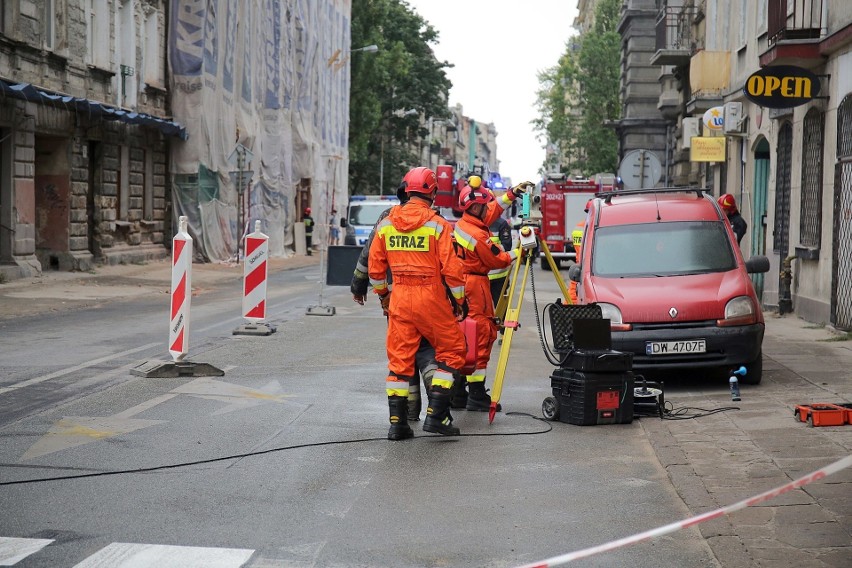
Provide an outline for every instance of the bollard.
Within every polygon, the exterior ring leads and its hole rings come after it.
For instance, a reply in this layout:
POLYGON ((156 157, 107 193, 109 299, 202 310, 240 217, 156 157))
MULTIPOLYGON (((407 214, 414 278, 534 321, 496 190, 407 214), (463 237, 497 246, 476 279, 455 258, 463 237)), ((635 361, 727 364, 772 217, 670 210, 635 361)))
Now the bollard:
POLYGON ((171 295, 171 311, 169 345, 169 351, 174 361, 182 361, 188 353, 191 294, 191 278, 193 247, 193 240, 187 231, 188 218, 182 215, 179 220, 179 230, 173 239, 171 295))
POLYGON ((236 335, 269 335, 276 331, 276 327, 262 321, 266 318, 268 263, 268 241, 269 237, 260 231, 261 221, 256 219, 254 232, 246 237, 245 246, 244 278, 242 307, 243 315, 250 322, 241 325, 232 332, 236 335))

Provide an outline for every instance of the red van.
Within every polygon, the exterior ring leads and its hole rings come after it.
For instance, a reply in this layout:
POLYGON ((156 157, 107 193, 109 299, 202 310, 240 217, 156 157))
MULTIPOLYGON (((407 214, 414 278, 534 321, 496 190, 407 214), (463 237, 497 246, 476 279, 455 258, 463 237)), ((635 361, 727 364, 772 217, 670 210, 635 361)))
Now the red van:
POLYGON ((745 364, 747 371, 741 382, 755 384, 761 381, 764 322, 762 310, 749 274, 769 271, 769 260, 764 256, 756 256, 744 261, 729 222, 712 197, 697 189, 658 189, 654 190, 624 190, 600 194, 592 201, 586 222, 580 263, 571 267, 568 277, 577 282, 580 303, 598 303, 611 324, 614 349, 633 353, 634 371, 677 369, 731 369, 745 364))

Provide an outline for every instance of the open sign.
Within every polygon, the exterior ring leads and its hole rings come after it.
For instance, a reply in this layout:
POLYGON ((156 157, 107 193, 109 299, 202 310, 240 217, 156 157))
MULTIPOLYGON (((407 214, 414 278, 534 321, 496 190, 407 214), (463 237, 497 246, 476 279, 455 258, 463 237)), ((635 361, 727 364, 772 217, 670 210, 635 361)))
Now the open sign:
POLYGON ((795 66, 784 65, 763 68, 749 76, 743 89, 745 96, 751 101, 760 106, 770 108, 792 108, 806 103, 818 95, 821 85, 818 77, 809 70, 795 66))

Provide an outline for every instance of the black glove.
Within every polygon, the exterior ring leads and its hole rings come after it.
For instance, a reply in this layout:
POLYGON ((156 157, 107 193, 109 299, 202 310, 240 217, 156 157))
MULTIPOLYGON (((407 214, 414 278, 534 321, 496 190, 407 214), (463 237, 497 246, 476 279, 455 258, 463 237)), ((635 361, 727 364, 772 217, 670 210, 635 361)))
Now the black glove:
POLYGON ((388 292, 380 297, 381 306, 383 310, 384 315, 388 315, 389 303, 390 305, 391 292, 388 292))
POLYGON ((456 317, 457 321, 461 322, 468 317, 469 311, 469 305, 466 297, 461 304, 456 303, 454 306, 454 313, 456 317))
POLYGON ((524 181, 515 186, 511 188, 511 192, 518 198, 524 193, 535 186, 532 182, 528 181, 524 181))

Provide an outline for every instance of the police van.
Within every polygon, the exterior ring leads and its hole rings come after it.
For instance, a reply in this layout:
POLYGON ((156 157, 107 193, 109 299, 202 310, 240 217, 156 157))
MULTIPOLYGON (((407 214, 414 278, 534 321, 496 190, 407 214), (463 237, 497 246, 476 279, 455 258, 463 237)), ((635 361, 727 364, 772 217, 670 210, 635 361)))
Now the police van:
POLYGON ((362 246, 366 243, 373 228, 382 213, 387 209, 400 203, 399 199, 395 196, 375 196, 353 195, 350 199, 347 210, 344 240, 344 244, 362 246))

